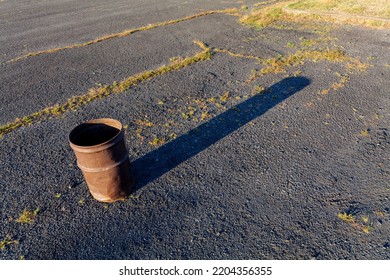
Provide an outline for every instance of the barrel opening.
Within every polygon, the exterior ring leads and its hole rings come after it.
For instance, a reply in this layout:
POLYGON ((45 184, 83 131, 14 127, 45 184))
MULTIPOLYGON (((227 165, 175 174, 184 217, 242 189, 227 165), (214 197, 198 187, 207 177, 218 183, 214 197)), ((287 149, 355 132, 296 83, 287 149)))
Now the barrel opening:
POLYGON ((101 144, 106 142, 114 138, 120 133, 120 129, 107 124, 101 123, 85 123, 76 130, 71 133, 70 137, 70 141, 74 144, 78 146, 93 146, 101 144))

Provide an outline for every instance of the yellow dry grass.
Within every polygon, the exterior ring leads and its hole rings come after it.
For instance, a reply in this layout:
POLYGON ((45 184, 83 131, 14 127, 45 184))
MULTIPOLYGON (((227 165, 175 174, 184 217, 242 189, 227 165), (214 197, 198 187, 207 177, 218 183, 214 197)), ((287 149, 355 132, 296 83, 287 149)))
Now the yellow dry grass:
POLYGON ((4 239, 0 240, 0 251, 3 250, 4 250, 9 246, 15 244, 19 244, 19 241, 11 239, 11 238, 8 234, 4 239))
POLYGON ((191 57, 187 57, 177 61, 176 60, 167 65, 162 66, 156 69, 145 71, 127 78, 119 82, 115 82, 111 85, 106 85, 89 89, 86 94, 74 96, 68 99, 65 103, 52 106, 31 114, 22 118, 17 118, 13 122, 0 126, 0 138, 6 134, 11 132, 20 127, 36 123, 54 116, 59 116, 67 112, 75 110, 95 100, 106 97, 113 94, 121 93, 138 84, 144 81, 170 72, 179 70, 192 64, 212 58, 212 50, 202 42, 196 41, 194 42, 203 50, 191 57))
POLYGON ((390 0, 324 0, 301 0, 296 2, 289 5, 288 7, 292 9, 316 11, 321 12, 342 13, 377 17, 386 18, 390 19, 390 0))
POLYGON ((290 22, 299 23, 305 25, 315 22, 345 23, 355 25, 360 25, 373 28, 390 28, 390 1, 386 0, 348 0, 344 1, 336 0, 302 0, 300 1, 290 1, 282 2, 255 10, 250 13, 245 15, 240 18, 240 22, 254 27, 261 28, 272 25, 276 27, 278 22, 290 22))

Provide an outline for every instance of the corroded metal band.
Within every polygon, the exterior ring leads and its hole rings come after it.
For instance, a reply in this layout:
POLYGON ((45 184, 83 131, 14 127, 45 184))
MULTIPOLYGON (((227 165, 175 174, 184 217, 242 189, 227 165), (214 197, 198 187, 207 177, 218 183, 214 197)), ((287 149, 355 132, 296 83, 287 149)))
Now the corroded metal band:
POLYGON ((97 167, 93 168, 80 165, 78 161, 77 163, 78 167, 84 172, 94 173, 99 172, 107 171, 108 170, 116 167, 120 165, 127 160, 129 160, 129 156, 127 153, 124 158, 119 161, 117 161, 111 165, 101 167, 97 167))

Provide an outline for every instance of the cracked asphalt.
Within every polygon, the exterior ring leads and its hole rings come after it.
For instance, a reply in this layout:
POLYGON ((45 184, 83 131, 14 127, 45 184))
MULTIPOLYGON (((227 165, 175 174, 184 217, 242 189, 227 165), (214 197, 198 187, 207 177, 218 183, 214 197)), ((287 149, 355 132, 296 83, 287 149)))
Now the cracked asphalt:
POLYGON ((254 29, 239 23, 237 16, 217 13, 101 42, 93 45, 30 57, 14 62, 6 62, 23 54, 85 42, 106 35, 159 22, 182 18, 204 11, 238 8, 242 14, 251 10, 258 1, 152 1, 148 0, 80 1, 61 0, 51 1, 4 0, 0 3, 0 124, 4 125, 54 105, 66 102, 70 97, 87 93, 90 88, 107 84, 193 56, 202 51, 193 41, 203 41, 213 52, 212 58, 143 81, 125 91, 90 102, 75 110, 15 129, 0 138, 0 226, 0 259, 334 259, 390 259, 390 55, 390 31, 322 24, 315 27, 284 22, 279 28, 254 29), (119 119, 126 128, 125 138, 136 179, 135 189, 128 199, 110 204, 99 203, 90 195, 68 141, 68 133, 84 120, 106 117, 119 119), (306 60, 258 75, 269 61, 306 50, 342 49, 345 55, 366 65, 359 70, 346 62, 327 59, 306 60), (29 224, 17 220, 24 210, 33 211, 40 208, 29 224))

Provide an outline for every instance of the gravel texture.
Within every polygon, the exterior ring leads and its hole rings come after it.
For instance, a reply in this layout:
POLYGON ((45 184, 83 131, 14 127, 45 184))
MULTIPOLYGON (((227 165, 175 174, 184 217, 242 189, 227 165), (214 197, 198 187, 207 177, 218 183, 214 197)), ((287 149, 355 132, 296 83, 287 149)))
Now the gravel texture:
MULTIPOLYGON (((390 80, 390 31, 346 26, 327 26, 327 32, 319 33, 306 26, 293 25, 289 28, 252 29, 239 23, 236 17, 224 14, 214 14, 199 18, 102 42, 94 45, 38 56, 0 65, 0 123, 4 124, 86 92, 96 85, 113 83, 140 72, 169 64, 173 57, 191 57, 202 50, 192 41, 203 41, 213 50, 211 58, 142 82, 124 92, 96 100, 74 111, 17 129, 0 139, 0 240, 15 240, 0 250, 0 259, 180 259, 390 259, 390 80), (68 142, 68 135, 72 128, 86 120, 103 117, 117 118, 127 127, 125 136, 136 179, 134 191, 128 199, 110 204, 98 203, 89 193, 68 142), (280 58, 304 49, 309 39, 319 41, 310 49, 342 49, 348 57, 355 58, 368 65, 365 69, 351 69, 345 61, 303 60, 296 65, 253 78, 266 65, 253 58, 280 58), (32 212, 40 208, 30 224, 17 221, 25 209, 32 212)), ((0 2, 0 54, 3 62, 28 52, 82 42, 126 29, 183 17, 202 11, 254 5, 257 1, 72 1, 5 1, 0 2)))

